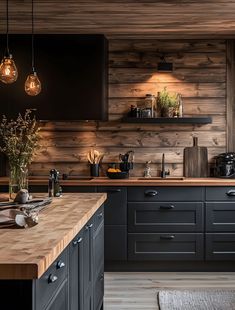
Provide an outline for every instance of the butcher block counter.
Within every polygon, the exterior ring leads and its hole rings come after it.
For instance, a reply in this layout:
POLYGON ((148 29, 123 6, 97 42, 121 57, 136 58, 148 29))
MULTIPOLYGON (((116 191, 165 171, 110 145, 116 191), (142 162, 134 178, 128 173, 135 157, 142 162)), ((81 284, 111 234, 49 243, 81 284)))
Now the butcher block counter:
MULTIPOLYGON (((94 177, 96 178, 89 177, 85 177, 73 176, 65 180, 60 180, 60 184, 63 186, 149 186, 210 186, 235 186, 235 179, 211 178, 213 177, 203 178, 191 178, 177 177, 155 178, 131 177, 127 179, 110 179, 107 177, 94 177)), ((29 185, 44 185, 42 186, 48 185, 48 178, 44 177, 29 177, 29 185)), ((7 177, 0 177, 0 186, 6 186, 10 183, 7 177)))
POLYGON ((64 194, 63 197, 53 199, 52 203, 43 211, 39 215, 39 224, 33 227, 24 229, 14 229, 10 228, 6 229, 0 229, 0 279, 35 279, 40 278, 43 274, 53 262, 62 252, 101 206, 106 199, 106 194, 100 193, 72 193, 68 194, 64 194))

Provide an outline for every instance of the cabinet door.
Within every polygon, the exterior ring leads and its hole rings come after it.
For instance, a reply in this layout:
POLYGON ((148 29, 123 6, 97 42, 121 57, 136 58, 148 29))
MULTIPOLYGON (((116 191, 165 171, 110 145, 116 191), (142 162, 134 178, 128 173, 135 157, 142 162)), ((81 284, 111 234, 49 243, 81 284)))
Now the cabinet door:
POLYGON ((107 261, 126 261, 127 259, 127 226, 123 225, 105 225, 105 229, 104 227, 105 232, 104 239, 105 249, 104 253, 106 262, 107 261))
POLYGON ((145 202, 141 203, 135 202, 137 203, 128 203, 128 232, 167 232, 171 231, 176 232, 202 232, 203 228, 203 204, 199 202, 172 202, 168 203, 152 202, 145 202))
POLYGON ((127 188, 125 187, 98 187, 98 192, 103 192, 107 193, 107 199, 105 203, 104 214, 105 212, 105 225, 126 225, 127 223, 127 188))
POLYGON ((206 260, 210 261, 216 261, 231 260, 235 261, 235 233, 207 233, 206 236, 206 260))
POLYGON ((93 217, 92 220, 87 223, 84 228, 83 237, 83 286, 84 306, 84 310, 88 310, 92 309, 93 305, 92 303, 93 295, 92 289, 93 273, 93 266, 92 268, 93 260, 93 228, 94 226, 93 217), (92 308, 87 308, 88 306, 92 308))
POLYGON ((70 310, 82 310, 83 308, 83 233, 81 232, 76 236, 70 244, 69 251, 69 290, 70 310))
POLYGON ((93 239, 93 264, 92 264, 94 269, 93 272, 93 285, 94 283, 93 290, 93 305, 94 305, 93 309, 96 310, 100 309, 101 306, 103 301, 104 289, 104 235, 104 221, 101 221, 100 224, 94 232, 93 239))
POLYGON ((206 231, 209 232, 235 232, 235 203, 233 202, 209 202, 211 203, 206 203, 206 231))
POLYGON ((159 260, 203 260, 204 256, 204 249, 203 234, 183 233, 185 234, 175 233, 161 233, 163 234, 155 233, 143 233, 139 234, 128 234, 128 260, 140 260, 144 261, 159 260))
POLYGON ((57 291, 55 295, 46 308, 46 310, 68 310, 68 283, 67 278, 66 278, 57 291))

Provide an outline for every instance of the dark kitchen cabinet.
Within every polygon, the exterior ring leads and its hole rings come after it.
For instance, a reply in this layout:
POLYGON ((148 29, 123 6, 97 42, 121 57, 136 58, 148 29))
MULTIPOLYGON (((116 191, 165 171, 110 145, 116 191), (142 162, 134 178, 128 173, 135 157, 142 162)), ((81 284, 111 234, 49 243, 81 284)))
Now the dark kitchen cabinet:
POLYGON ((147 261, 170 260, 170 261, 181 260, 202 260, 204 256, 204 252, 203 249, 204 245, 204 241, 203 234, 196 234, 190 233, 186 234, 176 233, 149 233, 143 234, 132 233, 128 235, 128 259, 133 261, 138 260, 147 261))
POLYGON ((103 192, 107 193, 107 199, 104 205, 104 213, 105 235, 104 239, 105 241, 104 250, 105 256, 105 261, 127 261, 127 187, 115 187, 107 186, 105 187, 98 187, 97 190, 99 192, 103 192))
POLYGON ((76 236, 70 244, 69 249, 69 263, 70 267, 69 272, 69 294, 70 306, 70 310, 79 310, 83 309, 84 298, 83 295, 83 282, 84 277, 83 273, 84 257, 84 250, 83 231, 76 236))
POLYGON ((230 261, 230 260, 234 261, 235 259, 235 233, 207 233, 206 236, 206 260, 209 261, 230 261))
POLYGON ((14 309, 35 310, 99 310, 103 308, 104 285, 104 230, 103 207, 101 207, 72 241, 39 279, 31 280, 0 280, 1 309, 16 310, 14 309), (12 292, 14 292, 14 298, 12 298, 12 292))
POLYGON ((203 228, 203 204, 200 202, 172 202, 168 203, 152 202, 137 202, 133 203, 128 203, 128 232, 167 232, 171 231, 176 232, 202 232, 203 228))
POLYGON ((46 310, 67 310, 69 306, 68 301, 68 289, 67 280, 66 278, 55 294, 55 295, 52 299, 49 304, 46 308, 46 310))
POLYGON ((104 236, 105 244, 105 260, 108 261, 127 261, 127 226, 123 225, 105 225, 105 232, 104 236))
POLYGON ((206 231, 209 232, 235 232, 235 203, 233 202, 229 202, 225 201, 227 202, 212 202, 206 203, 206 231))

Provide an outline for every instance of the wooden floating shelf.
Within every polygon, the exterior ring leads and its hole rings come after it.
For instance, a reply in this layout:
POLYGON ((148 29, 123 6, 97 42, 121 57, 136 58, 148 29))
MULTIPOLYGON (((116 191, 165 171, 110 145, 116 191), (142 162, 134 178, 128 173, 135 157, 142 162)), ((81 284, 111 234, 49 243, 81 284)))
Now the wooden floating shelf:
POLYGON ((165 117, 155 118, 140 118, 130 117, 126 117, 122 119, 122 122, 129 123, 151 123, 166 124, 164 123, 171 124, 207 124, 212 123, 212 118, 210 117, 189 117, 169 118, 165 117))

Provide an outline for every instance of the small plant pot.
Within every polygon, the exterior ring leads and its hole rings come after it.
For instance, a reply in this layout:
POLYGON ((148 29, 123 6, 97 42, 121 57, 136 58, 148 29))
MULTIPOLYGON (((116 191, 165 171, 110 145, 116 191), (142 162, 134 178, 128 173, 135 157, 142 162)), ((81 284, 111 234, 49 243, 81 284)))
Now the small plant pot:
POLYGON ((99 164, 90 164, 90 176, 95 177, 99 177, 99 164))
POLYGON ((166 108, 161 108, 161 117, 168 117, 170 118, 175 116, 175 108, 173 107, 164 107, 166 108))

